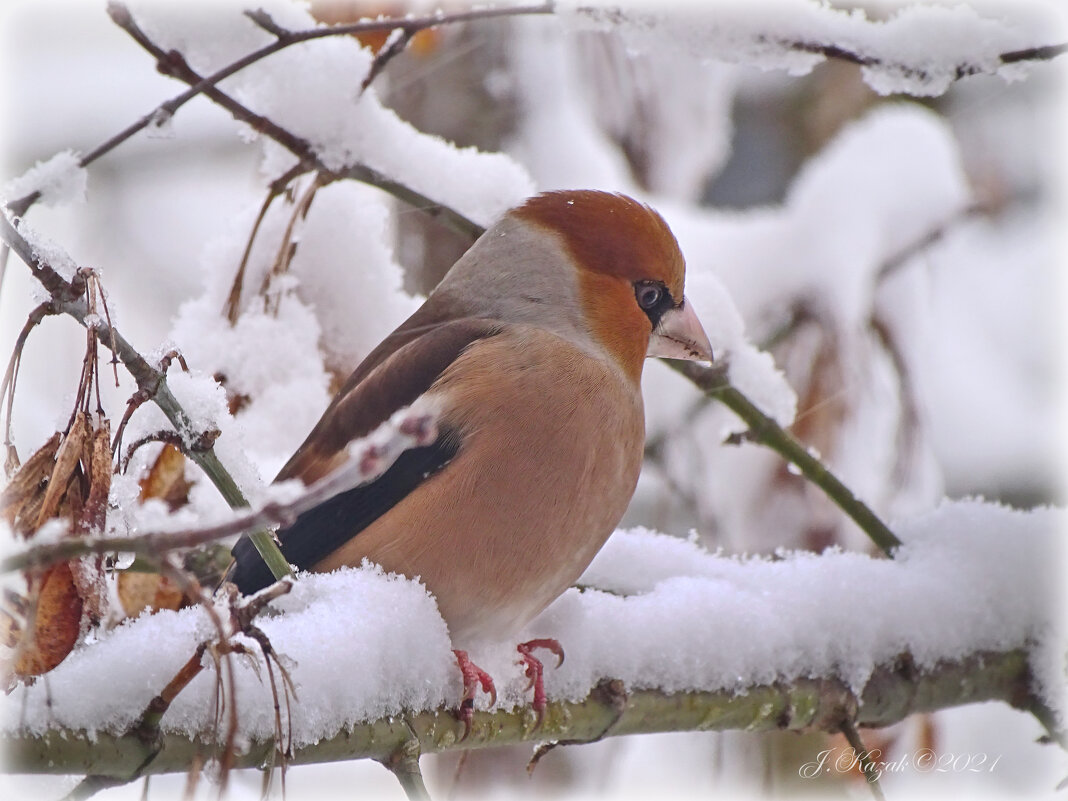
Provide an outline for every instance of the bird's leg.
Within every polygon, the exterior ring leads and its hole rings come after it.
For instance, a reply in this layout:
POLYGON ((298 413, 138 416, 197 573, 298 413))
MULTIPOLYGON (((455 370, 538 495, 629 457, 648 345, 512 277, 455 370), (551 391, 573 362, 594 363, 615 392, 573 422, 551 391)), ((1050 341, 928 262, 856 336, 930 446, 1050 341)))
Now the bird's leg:
POLYGON ((463 694, 457 715, 464 725, 464 736, 460 739, 466 739, 471 729, 473 713, 474 698, 479 688, 490 696, 490 705, 496 703, 496 690, 491 676, 476 665, 470 660, 466 651, 460 650, 453 650, 463 678, 463 694))
POLYGON ((526 675, 529 681, 528 689, 532 687, 534 691, 533 707, 536 715, 536 721, 535 728, 540 727, 547 704, 547 699, 544 688, 543 679, 544 667, 541 661, 532 654, 533 649, 540 648, 551 651, 558 659, 557 668, 564 662, 564 651, 557 640, 549 638, 529 640, 518 645, 517 650, 520 655, 520 663, 524 666, 526 675))

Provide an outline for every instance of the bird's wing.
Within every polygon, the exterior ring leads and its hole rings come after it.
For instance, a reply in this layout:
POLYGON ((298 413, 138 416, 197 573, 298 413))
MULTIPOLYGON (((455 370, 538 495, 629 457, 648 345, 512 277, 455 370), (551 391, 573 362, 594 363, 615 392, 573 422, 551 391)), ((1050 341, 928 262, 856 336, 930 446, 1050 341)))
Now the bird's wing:
MULTIPOLYGON (((406 333, 402 344, 385 357, 379 357, 369 370, 362 364, 332 402, 306 440, 280 472, 277 480, 298 478, 310 485, 347 460, 347 443, 366 435, 396 412, 425 393, 448 366, 469 346, 498 332, 498 324, 490 320, 466 319, 420 327, 419 331, 406 333)), ((284 556, 299 568, 311 568, 393 507, 432 474, 444 467, 461 447, 457 433, 441 424, 438 439, 429 445, 406 450, 381 477, 347 491, 300 515, 294 523, 278 533, 284 556)), ((247 594, 266 586, 275 580, 246 534, 232 550, 235 561, 226 577, 247 594)))

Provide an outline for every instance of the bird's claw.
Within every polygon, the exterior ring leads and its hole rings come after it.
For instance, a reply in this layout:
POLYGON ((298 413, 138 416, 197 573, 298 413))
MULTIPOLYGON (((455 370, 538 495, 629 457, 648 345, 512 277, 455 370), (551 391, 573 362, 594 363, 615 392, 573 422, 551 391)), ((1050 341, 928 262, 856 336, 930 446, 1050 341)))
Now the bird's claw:
POLYGON ((534 689, 533 708, 536 716, 535 729, 541 726, 547 706, 547 697, 545 692, 543 679, 544 665, 532 652, 536 647, 548 650, 556 656, 558 660, 557 667, 563 664, 564 658, 564 651, 557 640, 548 638, 530 640, 520 644, 516 647, 520 655, 520 662, 524 667, 524 671, 529 681, 527 689, 534 689))
POLYGON ((460 650, 453 650, 463 679, 463 692, 457 716, 464 725, 464 731, 461 741, 467 738, 471 731, 474 706, 474 699, 479 689, 490 696, 490 706, 496 703, 497 696, 494 683, 491 676, 471 661, 466 651, 460 650))

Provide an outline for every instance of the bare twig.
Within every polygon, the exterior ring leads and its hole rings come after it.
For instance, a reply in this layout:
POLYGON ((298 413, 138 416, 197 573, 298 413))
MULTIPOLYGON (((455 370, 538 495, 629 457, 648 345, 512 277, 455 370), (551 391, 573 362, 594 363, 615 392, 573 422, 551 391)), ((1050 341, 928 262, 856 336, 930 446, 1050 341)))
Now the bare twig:
POLYGON ((628 695, 624 683, 618 679, 602 679, 590 692, 590 697, 597 697, 600 703, 615 712, 614 716, 609 719, 601 733, 592 738, 584 740, 568 739, 553 740, 542 744, 535 750, 526 767, 527 773, 531 775, 544 756, 558 747, 599 742, 609 736, 612 730, 620 720, 626 710, 626 704, 628 695))
POLYGON ((963 221, 983 214, 989 211, 983 203, 973 203, 964 207, 944 221, 936 225, 884 261, 877 272, 875 279, 877 284, 882 282, 910 262, 912 258, 928 249, 942 240, 950 230, 963 221))
POLYGON ((49 300, 40 304, 31 311, 23 328, 17 338, 6 370, 0 386, 0 403, 6 402, 3 444, 6 450, 5 467, 9 478, 18 465, 18 458, 15 452, 11 434, 11 420, 18 373, 25 344, 31 331, 47 316, 59 313, 53 301, 49 300))
MULTIPOLYGON (((288 272, 291 262, 297 251, 298 240, 295 234, 298 223, 306 219, 315 196, 319 189, 331 180, 321 173, 315 173, 311 183, 295 201, 276 253, 275 259, 271 267, 264 276, 259 291, 264 300, 265 312, 272 311, 270 308, 269 291, 271 283, 274 279, 288 272)), ((280 298, 276 298, 273 311, 276 316, 280 305, 280 298)))
POLYGON ((854 723, 850 720, 843 720, 838 728, 852 748, 872 794, 876 801, 885 801, 885 796, 879 781, 878 770, 860 736, 854 723))
POLYGON ((430 801, 430 797, 424 782, 419 765, 419 759, 421 751, 419 738, 411 725, 404 720, 404 724, 412 736, 404 740, 385 758, 380 760, 385 767, 396 777, 409 801, 430 801))
MULTIPOLYGON (((192 442, 197 440, 196 427, 177 399, 171 394, 163 373, 151 366, 143 356, 116 330, 105 322, 97 321, 96 326, 103 341, 111 347, 140 388, 148 394, 180 433, 192 442)), ((77 275, 69 283, 45 260, 40 257, 26 239, 4 216, 0 215, 0 236, 26 264, 52 297, 57 310, 67 314, 85 326, 89 310, 81 295, 85 289, 77 275)), ((200 450, 193 450, 192 457, 215 485, 231 507, 247 506, 248 502, 234 480, 218 460, 211 447, 200 450)))
POLYGON ((913 378, 907 361, 888 321, 876 311, 870 318, 869 327, 889 358, 898 379, 898 393, 901 411, 898 427, 896 454, 893 472, 892 487, 904 487, 915 455, 918 432, 921 430, 922 420, 913 378))
MULTIPOLYGON (((96 320, 95 325, 98 336, 104 337, 136 382, 139 390, 147 394, 164 413, 182 436, 190 456, 209 478, 232 508, 248 507, 248 501, 230 474, 218 459, 211 445, 212 439, 199 432, 184 409, 170 391, 163 373, 155 368, 109 324, 96 320)), ((79 270, 69 283, 36 251, 5 215, 0 215, 0 238, 15 251, 49 292, 57 309, 73 317, 84 325, 88 325, 89 308, 82 296, 85 278, 79 270)), ((280 578, 293 572, 268 531, 255 531, 250 533, 251 540, 275 577, 280 578)))
MULTIPOLYGON (((148 433, 140 437, 128 446, 125 456, 120 457, 116 451, 116 459, 120 459, 119 466, 119 472, 125 473, 135 452, 146 445, 154 443, 161 443, 171 445, 178 449, 184 456, 191 457, 191 451, 178 433, 171 430, 162 430, 148 433)), ((125 415, 120 425, 125 423, 127 419, 125 415)), ((127 411, 135 407, 131 405, 127 407, 127 411)), ((217 429, 214 433, 218 435, 217 429)))
POLYGON ((303 163, 298 162, 281 176, 270 183, 267 195, 263 202, 255 220, 247 241, 226 302, 224 310, 227 318, 231 325, 235 325, 240 314, 241 302, 241 297, 248 261, 260 227, 275 199, 283 193, 291 182, 300 175, 308 171, 303 163))
MULTIPOLYGON (((133 452, 145 442, 139 442, 130 448, 125 459, 121 461, 121 446, 123 434, 134 412, 153 397, 147 390, 139 388, 131 395, 114 437, 112 445, 112 451, 119 467, 124 472, 133 452)), ((180 352, 172 349, 165 354, 160 360, 158 370, 165 375, 168 371, 171 363, 176 357, 184 372, 189 372, 188 365, 180 352)), ((179 449, 184 451, 183 444, 178 444, 179 449)))
POLYGON ((361 96, 391 60, 403 52, 416 34, 416 30, 409 28, 398 28, 393 31, 385 44, 376 55, 366 76, 361 83, 360 90, 361 96))

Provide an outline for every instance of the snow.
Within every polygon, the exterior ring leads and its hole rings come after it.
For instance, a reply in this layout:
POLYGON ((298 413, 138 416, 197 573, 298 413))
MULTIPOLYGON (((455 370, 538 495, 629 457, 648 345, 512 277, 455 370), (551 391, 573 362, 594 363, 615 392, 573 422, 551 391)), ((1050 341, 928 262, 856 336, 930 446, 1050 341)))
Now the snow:
MULTIPOLYGON (((778 349, 779 363, 751 343, 769 340, 798 305, 819 320, 839 369, 831 400, 841 403, 840 435, 821 446, 822 458, 850 488, 880 514, 913 514, 929 508, 943 493, 942 474, 930 443, 921 437, 901 453, 900 427, 905 414, 897 372, 871 331, 871 320, 878 315, 894 333, 909 375, 940 384, 945 392, 989 375, 974 347, 982 341, 965 333, 970 324, 987 330, 991 317, 962 302, 961 291, 948 286, 971 285, 978 292, 1007 280, 1006 297, 1033 299, 1028 283, 1001 276, 977 282, 975 264, 990 263, 992 271, 1004 271, 1005 253, 993 259, 973 250, 953 258, 952 278, 935 271, 933 279, 913 260, 886 279, 881 272, 912 244, 949 225, 951 229, 974 200, 952 132, 940 117, 913 104, 888 103, 847 126, 800 170, 781 205, 738 212, 701 209, 675 202, 657 204, 677 236, 687 260, 687 295, 702 319, 717 358, 728 362, 730 382, 782 425, 794 420, 796 399, 789 382, 811 375, 811 344, 800 330, 789 350, 778 349), (943 348, 965 348, 972 358, 946 358, 943 348), (932 301, 931 280, 937 281, 937 301, 932 301), (902 479, 899 464, 910 466, 902 479)), ((652 432, 669 434, 664 461, 671 480, 695 498, 703 531, 716 531, 715 543, 738 549, 759 550, 800 543, 805 528, 840 527, 841 517, 824 499, 792 498, 777 484, 782 461, 758 447, 708 448, 707 443, 745 429, 740 419, 717 405, 700 411, 683 436, 675 435, 680 414, 673 390, 647 391, 652 432)), ((986 410, 1011 414, 1002 401, 1016 392, 1009 387, 1004 394, 994 390, 986 410)), ((1006 444, 1006 452, 1035 454, 1037 441, 1033 437, 1006 444)), ((975 418, 965 413, 945 428, 961 438, 960 424, 975 418)), ((1035 383, 1022 374, 1017 384, 1030 398, 1035 383)), ((990 447, 993 437, 969 438, 979 450, 990 447)), ((863 548, 863 535, 850 530, 849 545, 863 548)), ((1010 350, 1018 355, 1032 348, 1024 345, 1010 350)), ((1017 429, 1005 426, 1005 441, 1017 429)))
POLYGON ((618 30, 630 47, 640 52, 666 47, 683 49, 696 59, 734 63, 767 70, 784 70, 793 77, 806 75, 825 58, 817 49, 829 44, 853 53, 864 63, 862 74, 867 84, 879 94, 942 95, 962 72, 1003 73, 1006 82, 1017 81, 1026 69, 1020 64, 1002 67, 1000 54, 1054 43, 1050 34, 1065 18, 1049 4, 1005 2, 991 5, 988 17, 964 3, 953 5, 916 4, 893 9, 886 20, 869 18, 863 9, 841 9, 808 0, 766 0, 760 3, 719 3, 710 11, 693 7, 652 10, 651 4, 619 7, 582 3, 558 3, 558 12, 578 29, 618 30))
POLYGON ((687 256, 690 277, 710 269, 723 282, 745 320, 759 319, 758 310, 773 308, 794 298, 808 298, 840 319, 845 330, 867 323, 879 270, 903 248, 961 213, 972 199, 951 132, 938 116, 913 104, 890 104, 879 108, 844 129, 824 150, 808 161, 794 181, 781 208, 758 209, 747 215, 709 211, 665 214, 687 256))
MULTIPOLYGON (((796 395, 769 354, 758 349, 746 337, 743 320, 726 288, 712 272, 692 268, 687 270, 686 293, 705 329, 711 343, 715 361, 727 363, 729 383, 741 392, 759 408, 782 426, 787 426, 793 421, 796 410, 796 395)), ((745 429, 740 419, 723 431, 724 435, 745 429)))
POLYGON ((0 193, 6 200, 17 200, 36 191, 41 193, 39 201, 48 207, 62 204, 83 203, 86 196, 88 173, 79 163, 80 155, 65 149, 46 161, 38 163, 21 176, 3 185, 0 193))
POLYGON ((1043 233, 1052 221, 1030 216, 998 223, 980 220, 956 230, 928 258, 930 277, 930 311, 916 317, 916 377, 921 395, 929 399, 930 439, 952 487, 967 482, 986 491, 1034 476, 1048 482, 1065 473, 1059 461, 1063 443, 1050 435, 1064 420, 1057 398, 1063 398, 1063 387, 1057 387, 1058 361, 1064 358, 1063 348, 1050 345, 1064 341, 1056 321, 1064 307, 1055 282, 1065 255, 1043 233), (934 336, 927 332, 933 319, 955 334, 934 336), (1008 322, 1022 315, 1030 317, 1030 325, 1020 329, 1008 322), (983 456, 993 450, 999 455, 994 461, 983 456), (981 440, 972 433, 981 430, 985 433, 981 440))
MULTIPOLYGON (((779 457, 753 445, 718 446, 740 423, 719 405, 702 406, 688 381, 651 362, 643 380, 650 437, 665 435, 663 470, 646 469, 630 516, 650 527, 616 532, 582 582, 630 595, 571 590, 516 639, 550 633, 562 639, 568 660, 546 676, 551 697, 580 697, 600 675, 620 676, 633 686, 691 687, 825 671, 861 684, 873 665, 905 646, 927 662, 981 648, 1030 645, 1035 681, 1063 716, 1065 640, 1056 572, 1063 561, 1064 512, 1019 512, 976 501, 936 504, 944 492, 1019 492, 1022 499, 1054 497, 1063 400, 1057 383, 1056 229, 1063 214, 1047 209, 1050 144, 1035 136, 1052 122, 1040 89, 1058 65, 997 67, 998 52, 1063 40, 1063 7, 1012 0, 841 10, 820 2, 722 3, 697 16, 650 4, 595 21, 580 11, 521 20, 502 32, 508 54, 491 81, 518 113, 497 154, 464 149, 420 133, 382 105, 375 88, 357 97, 371 56, 349 37, 300 45, 222 83, 224 90, 303 136, 332 168, 365 163, 484 224, 535 190, 579 187, 628 192, 659 209, 678 237, 688 262, 687 292, 734 384, 781 423, 792 421, 818 341, 761 351, 797 300, 815 304, 842 370, 823 403, 843 405, 822 458, 907 541, 894 563, 857 553, 779 553, 778 559, 709 554, 705 546, 766 555, 814 530, 858 551, 869 545, 818 492, 787 475, 779 457), (911 104, 885 105, 850 125, 807 161, 780 205, 725 212, 699 204, 707 180, 730 158, 731 105, 760 91, 753 79, 781 89, 781 103, 812 103, 796 80, 824 59, 787 49, 783 40, 836 43, 888 64, 862 73, 878 92, 943 93, 961 63, 998 75, 959 82, 935 113, 911 104), (868 330, 874 312, 883 317, 900 348, 918 417, 901 470, 902 377, 868 330), (993 185, 995 200, 1023 211, 965 223, 959 214, 993 185), (883 280, 878 271, 906 248, 940 227, 947 235, 883 280), (688 540, 655 533, 653 517, 662 531, 701 530, 688 540)), ((346 180, 321 189, 294 229, 294 261, 258 295, 294 214, 294 204, 276 199, 252 249, 237 321, 232 327, 220 314, 266 187, 293 162, 291 154, 235 123, 207 101, 193 101, 164 126, 170 139, 138 136, 94 166, 89 205, 77 157, 182 88, 154 73, 150 59, 97 11, 91 18, 72 9, 11 39, 13 64, 21 65, 9 116, 19 188, 51 187, 22 231, 68 279, 79 264, 103 268, 120 330, 144 352, 182 349, 192 372, 172 366, 169 383, 200 429, 221 429, 215 450, 253 502, 288 496, 294 487, 264 487, 319 417, 334 383, 420 302, 404 292, 394 244, 397 215, 418 213, 378 191, 346 180), (250 402, 232 416, 214 374, 250 402)), ((263 624, 300 684, 296 734, 309 742, 358 719, 457 702, 459 682, 443 623, 422 586, 368 569, 304 578, 263 624)), ((43 683, 5 701, 6 727, 19 727, 25 699, 28 725, 113 726, 132 720, 210 630, 201 611, 134 620, 87 643, 43 683), (132 687, 129 699, 104 691, 132 687)), ((673 744, 642 737, 571 753, 575 774, 625 790, 631 771, 658 783, 668 760, 682 787, 714 772, 763 775, 777 760, 741 732, 732 750, 706 737, 687 758, 673 744)), ((85 335, 69 321, 48 321, 31 336, 15 405, 16 439, 23 456, 68 418, 85 335)), ((200 6, 139 2, 133 12, 149 34, 206 73, 274 39, 243 16, 244 4, 200 6)), ((112 485, 109 534, 179 529, 221 521, 232 513, 194 466, 192 504, 172 515, 160 501, 139 504, 137 478, 157 452, 147 445, 112 485)), ((511 643, 491 643, 474 656, 496 676, 503 706, 529 700, 511 643)), ((9 343, 36 301, 30 277, 13 261, 4 280, 3 335, 9 343)), ((212 668, 168 712, 165 727, 195 731, 210 712, 212 668)), ((272 713, 263 677, 240 665, 240 704, 253 732, 270 733, 272 713)), ((1035 720, 991 705, 971 733, 1012 752, 1036 736, 1003 726, 1007 716, 1035 720)), ((271 0, 262 4, 278 23, 297 30, 314 24, 301 4, 271 0)), ((148 403, 134 416, 124 442, 170 426, 148 403)), ((104 404, 117 420, 132 389, 126 385, 104 404)), ((449 52, 418 69, 437 76, 449 52)), ((948 728, 944 745, 961 750, 959 734, 948 728)))
MULTIPOLYGON (((563 666, 546 671, 549 698, 580 700, 603 677, 620 678, 631 688, 742 690, 747 686, 806 676, 838 676, 859 692, 875 666, 892 662, 903 650, 911 653, 920 669, 987 650, 1032 649, 1038 695, 1063 716, 1064 633, 1055 616, 1061 592, 1057 574, 1066 514, 1049 508, 1026 512, 973 500, 948 503, 896 527, 905 544, 893 560, 833 550, 822 554, 782 551, 774 559, 733 557, 705 552, 698 544, 646 530, 616 531, 581 582, 601 589, 569 590, 516 638, 555 636, 567 651, 563 666)), ((271 605, 279 612, 257 620, 290 671, 300 701, 292 706, 295 745, 313 743, 359 721, 458 702, 460 684, 446 627, 423 585, 367 565, 326 575, 302 575, 289 594, 271 605)), ((118 732, 135 722, 149 700, 213 630, 203 610, 192 608, 140 617, 81 645, 41 684, 16 690, 5 704, 3 729, 38 733, 53 727, 118 732), (122 686, 121 698, 104 689, 122 686)), ((267 681, 242 659, 235 661, 242 732, 253 738, 269 737, 274 723, 267 681)), ((163 730, 193 734, 210 726, 214 671, 208 661, 205 671, 179 696, 163 719, 163 730)), ((511 642, 486 644, 472 650, 472 657, 496 677, 501 708, 528 702, 511 642)))
MULTIPOLYGON (((78 265, 70 255, 54 240, 28 223, 24 220, 18 220, 17 230, 29 245, 33 256, 43 264, 50 266, 55 272, 68 282, 73 279, 78 270, 78 265)), ((36 302, 40 302, 49 299, 43 287, 35 283, 34 289, 36 302)))
MULTIPOLYGON (((341 172, 353 165, 364 165, 437 202, 443 203, 485 227, 505 210, 533 193, 533 184, 525 169, 504 154, 481 152, 474 148, 458 148, 438 137, 421 133, 379 102, 373 87, 361 94, 360 85, 374 57, 351 36, 329 37, 292 46, 250 66, 220 85, 248 107, 309 142, 327 169, 341 172)), ((178 48, 200 74, 211 74, 240 57, 269 43, 273 38, 243 14, 244 6, 236 3, 201 8, 194 15, 179 6, 149 2, 130 4, 136 19, 163 49, 178 48)), ((295 31, 317 27, 311 15, 298 4, 278 0, 260 5, 279 25, 295 31)), ((265 142, 264 172, 273 179, 294 164, 294 156, 275 143, 265 142)))
POLYGON ((301 229, 300 242, 291 268, 299 282, 299 295, 314 309, 322 330, 321 341, 326 349, 328 366, 343 374, 350 372, 379 341, 416 310, 422 300, 406 294, 402 289, 403 277, 390 244, 391 210, 380 193, 353 182, 344 182, 319 190, 314 201, 314 209, 301 229), (336 303, 338 296, 350 299, 350 303, 336 303))

